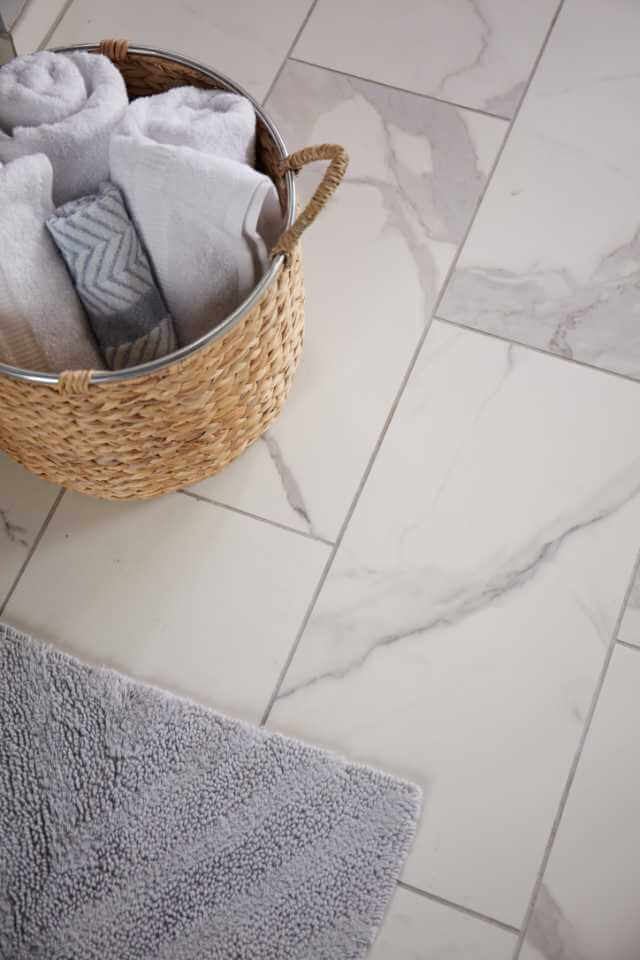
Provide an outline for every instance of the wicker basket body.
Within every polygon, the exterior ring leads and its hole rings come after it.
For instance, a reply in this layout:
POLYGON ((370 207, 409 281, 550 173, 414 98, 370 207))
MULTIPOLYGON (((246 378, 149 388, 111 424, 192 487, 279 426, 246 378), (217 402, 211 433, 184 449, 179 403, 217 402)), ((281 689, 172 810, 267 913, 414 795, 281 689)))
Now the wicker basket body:
MULTIPOLYGON (((298 238, 342 177, 347 157, 336 158, 339 148, 309 148, 314 155, 285 157, 282 141, 259 118, 258 135, 259 164, 277 183, 284 209, 291 207, 292 173, 310 159, 332 159, 333 182, 324 180, 308 208, 287 230, 273 251, 274 260, 268 281, 223 327, 194 346, 160 362, 117 373, 65 372, 59 376, 39 377, 0 366, 0 447, 29 470, 50 481, 89 495, 110 499, 143 499, 173 491, 212 475, 234 459, 266 430, 285 403, 302 350, 304 314, 304 290, 298 238)), ((106 41, 99 49, 108 54, 121 70, 131 96, 149 95, 185 83, 237 90, 226 79, 160 51, 129 50, 123 41, 106 41)))

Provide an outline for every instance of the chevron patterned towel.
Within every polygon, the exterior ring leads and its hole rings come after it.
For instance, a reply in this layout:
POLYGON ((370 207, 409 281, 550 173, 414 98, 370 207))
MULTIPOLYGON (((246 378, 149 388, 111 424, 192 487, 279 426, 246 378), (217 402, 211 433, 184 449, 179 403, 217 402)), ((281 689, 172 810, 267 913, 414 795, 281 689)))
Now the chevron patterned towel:
POLYGON ((47 227, 66 263, 80 298, 87 311, 93 331, 109 368, 115 370, 140 364, 163 356, 178 348, 173 321, 162 295, 155 282, 148 259, 124 204, 120 191, 112 183, 102 183, 98 194, 72 201, 57 209, 47 222, 47 227))

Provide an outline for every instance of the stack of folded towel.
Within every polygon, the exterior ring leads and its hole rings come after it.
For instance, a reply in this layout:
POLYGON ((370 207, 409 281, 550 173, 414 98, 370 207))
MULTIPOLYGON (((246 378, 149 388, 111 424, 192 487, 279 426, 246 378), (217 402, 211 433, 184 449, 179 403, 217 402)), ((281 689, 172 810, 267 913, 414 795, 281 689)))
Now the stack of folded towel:
POLYGON ((254 169, 256 122, 254 107, 243 97, 222 92, 182 87, 129 104, 121 74, 105 56, 84 53, 56 54, 44 52, 17 59, 0 69, 0 362, 32 370, 123 368, 156 359, 209 333, 245 299, 267 268, 269 251, 281 230, 282 216, 273 181, 254 169))
POLYGON ((154 265, 159 282, 173 316, 181 346, 194 341, 219 323, 246 297, 266 268, 269 248, 276 238, 281 218, 278 196, 271 180, 254 169, 256 118, 252 105, 241 96, 186 87, 132 102, 110 144, 111 179, 120 187, 154 265))

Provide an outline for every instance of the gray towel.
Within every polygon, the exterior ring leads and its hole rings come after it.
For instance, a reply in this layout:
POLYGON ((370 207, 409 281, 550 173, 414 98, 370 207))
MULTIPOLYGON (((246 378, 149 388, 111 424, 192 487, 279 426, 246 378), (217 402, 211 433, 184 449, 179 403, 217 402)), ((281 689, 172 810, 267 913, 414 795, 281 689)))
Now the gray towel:
POLYGON ((93 331, 109 368, 115 370, 140 364, 168 354, 178 347, 172 317, 154 280, 148 259, 117 187, 108 182, 102 184, 98 194, 72 201, 57 209, 47 222, 47 227, 66 262, 80 298, 86 308, 93 331))

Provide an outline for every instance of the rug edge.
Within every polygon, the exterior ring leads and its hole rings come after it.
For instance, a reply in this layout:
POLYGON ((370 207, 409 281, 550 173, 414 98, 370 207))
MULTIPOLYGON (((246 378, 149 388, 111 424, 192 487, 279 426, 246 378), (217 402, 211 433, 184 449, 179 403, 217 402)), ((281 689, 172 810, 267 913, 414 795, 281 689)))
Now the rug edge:
POLYGON ((369 764, 350 759, 334 750, 225 714, 188 696, 178 694, 152 683, 131 676, 111 667, 87 661, 5 622, 0 620, 0 646, 7 641, 28 646, 46 656, 52 656, 71 663, 84 669, 106 675, 127 686, 139 687, 153 691, 171 700, 192 706, 226 722, 231 722, 243 730, 260 732, 266 737, 274 737, 287 743, 300 744, 315 753, 338 763, 345 768, 366 773, 374 779, 402 793, 406 814, 401 823, 397 849, 385 883, 376 900, 368 944, 362 944, 357 953, 353 954, 354 960, 365 960, 373 947, 385 921, 405 865, 417 835, 425 798, 423 788, 418 784, 369 764))
POLYGON ((202 710, 213 716, 235 724, 246 730, 257 730, 269 736, 273 736, 285 741, 300 744, 323 755, 328 756, 351 768, 365 771, 404 789, 412 800, 412 810, 417 811, 414 820, 417 824, 421 814, 424 802, 424 791, 422 786, 408 779, 386 771, 372 764, 351 759, 336 751, 301 738, 282 733, 269 727, 224 713, 188 695, 176 693, 154 683, 126 674, 115 668, 85 660, 78 656, 62 649, 49 641, 45 641, 5 622, 0 620, 0 644, 6 637, 15 641, 28 643, 44 652, 67 660, 81 667, 111 676, 121 683, 151 690, 168 698, 202 710))

